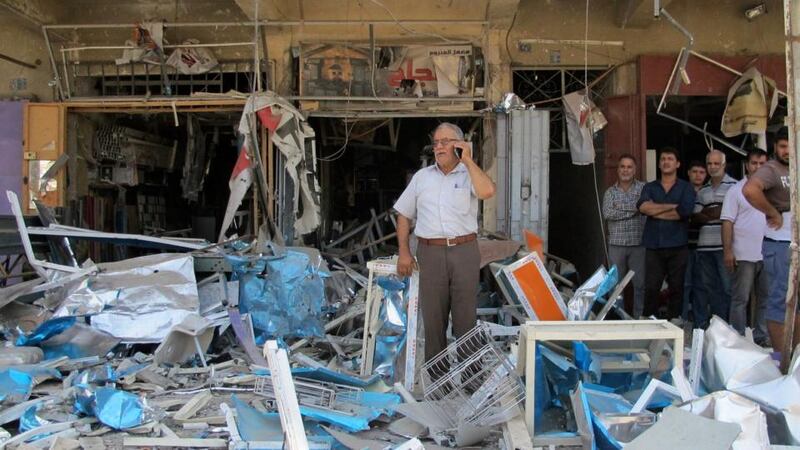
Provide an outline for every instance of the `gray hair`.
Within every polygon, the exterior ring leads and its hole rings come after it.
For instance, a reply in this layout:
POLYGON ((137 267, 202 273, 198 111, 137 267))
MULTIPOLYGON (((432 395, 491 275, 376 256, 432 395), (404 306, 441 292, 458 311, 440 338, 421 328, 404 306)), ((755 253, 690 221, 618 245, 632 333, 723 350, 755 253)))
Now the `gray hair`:
POLYGON ((708 157, 712 154, 717 154, 721 155, 721 160, 722 164, 726 164, 726 155, 725 153, 721 151, 716 149, 713 149, 709 151, 709 152, 706 156, 706 162, 708 162, 708 157))
POLYGON ((464 133, 460 127, 452 123, 448 122, 442 122, 435 128, 433 134, 434 134, 441 129, 449 129, 454 132, 459 140, 464 140, 464 133))

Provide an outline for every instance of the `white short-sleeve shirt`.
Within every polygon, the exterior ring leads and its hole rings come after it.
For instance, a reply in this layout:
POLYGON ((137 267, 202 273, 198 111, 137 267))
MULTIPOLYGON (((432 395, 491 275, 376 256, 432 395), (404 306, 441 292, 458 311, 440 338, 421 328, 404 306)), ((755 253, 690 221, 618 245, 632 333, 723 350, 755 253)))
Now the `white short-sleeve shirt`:
POLYGON ((475 233, 478 229, 477 219, 478 201, 467 170, 463 163, 459 163, 450 173, 444 174, 436 164, 420 169, 414 176, 393 207, 400 214, 417 222, 413 233, 417 236, 428 239, 439 238, 449 238, 475 233))
POLYGON ((747 201, 742 192, 743 187, 748 179, 744 178, 738 182, 727 191, 722 207, 720 219, 733 223, 733 250, 736 261, 758 262, 762 260, 762 243, 767 227, 765 215, 760 211, 756 209, 747 201))

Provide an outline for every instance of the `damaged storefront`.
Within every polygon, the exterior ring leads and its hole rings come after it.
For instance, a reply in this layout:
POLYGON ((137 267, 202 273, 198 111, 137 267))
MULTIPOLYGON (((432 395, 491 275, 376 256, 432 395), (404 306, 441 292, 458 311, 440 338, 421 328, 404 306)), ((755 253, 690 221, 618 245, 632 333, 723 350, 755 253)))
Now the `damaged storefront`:
MULTIPOLYGON (((75 11, 41 25, 54 102, 0 103, 0 115, 19 123, 19 180, 2 184, 0 249, 18 255, 0 271, 0 449, 52 448, 409 449, 659 448, 762 449, 800 445, 800 354, 774 354, 715 315, 706 329, 655 317, 632 317, 629 303, 635 272, 609 263, 601 204, 602 186, 614 184, 617 157, 627 152, 639 159, 637 177, 655 178, 655 146, 680 145, 682 158, 695 158, 708 140, 740 148, 731 138, 767 132, 785 111, 787 82, 776 55, 751 63, 746 56, 709 57, 681 41, 666 57, 639 41, 667 30, 684 40, 689 32, 664 9, 682 7, 665 0, 654 3, 631 2, 624 8, 582 4, 469 1, 358 2, 201 0, 190 5, 120 4, 96 11, 87 4, 85 23, 75 11), (445 325, 443 351, 426 354, 425 282, 418 264, 403 272, 399 219, 393 207, 417 171, 435 165, 447 143, 432 134, 444 122, 462 129, 476 166, 491 179, 488 198, 456 184, 477 214, 476 242, 479 270, 474 327, 462 333, 445 325), (600 19, 613 21, 627 41, 595 40, 590 32, 600 19), (754 94, 769 112, 753 126, 747 119, 754 94), (720 124, 696 128, 719 108, 720 124), (202 11, 215 22, 196 20, 188 11, 202 11), (582 41, 566 35, 573 30, 586 30, 582 41)), ((466 236, 442 238, 445 252, 466 236)), ((411 235, 409 248, 428 244, 411 235)))

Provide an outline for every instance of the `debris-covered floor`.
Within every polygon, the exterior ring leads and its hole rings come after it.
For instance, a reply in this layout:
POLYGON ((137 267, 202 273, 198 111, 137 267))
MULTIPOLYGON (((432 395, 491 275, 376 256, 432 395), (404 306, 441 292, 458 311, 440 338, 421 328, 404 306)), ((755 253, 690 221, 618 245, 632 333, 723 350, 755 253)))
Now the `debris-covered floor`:
MULTIPOLYGON (((422 361, 422 326, 418 313, 417 276, 397 277, 392 259, 377 259, 358 269, 324 258, 317 249, 277 246, 268 241, 232 239, 223 244, 132 235, 101 237, 122 245, 148 245, 164 252, 120 261, 63 266, 28 255, 39 277, 1 289, 4 342, 0 352, 0 445, 4 448, 292 448, 407 449, 457 447, 513 449, 548 445, 581 448, 769 448, 769 444, 800 444, 800 362, 796 359, 785 377, 769 353, 716 317, 707 331, 695 330, 687 339, 684 330, 662 320, 630 320, 617 301, 630 278, 602 268, 578 287, 569 280, 569 264, 554 257, 541 258, 513 241, 481 239, 483 265, 493 278, 483 285, 479 325, 430 361, 422 361), (208 257, 223 261, 217 273, 201 272, 208 257)), ((50 225, 51 234, 90 235, 91 231, 50 225)), ((42 232, 18 222, 24 245, 29 235, 42 232)), ((70 241, 57 240, 67 251, 70 241)))

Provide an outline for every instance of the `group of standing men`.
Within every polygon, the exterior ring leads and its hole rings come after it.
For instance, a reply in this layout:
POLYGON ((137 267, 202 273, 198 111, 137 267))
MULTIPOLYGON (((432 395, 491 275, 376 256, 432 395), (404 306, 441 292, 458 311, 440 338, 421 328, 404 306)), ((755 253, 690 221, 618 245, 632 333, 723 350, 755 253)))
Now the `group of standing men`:
MULTIPOLYGON (((634 300, 632 315, 637 318, 656 314, 668 319, 688 320, 690 310, 695 327, 706 328, 712 314, 723 318, 743 335, 747 322, 747 310, 751 292, 755 290, 756 312, 752 318, 755 341, 763 345, 771 344, 776 349, 782 348, 786 288, 788 284, 790 228, 789 145, 785 128, 775 137, 774 158, 767 162, 767 152, 757 149, 747 153, 746 176, 738 181, 726 174, 726 155, 717 149, 707 153, 706 164, 692 163, 688 170, 689 183, 679 178, 680 159, 676 149, 667 147, 661 150, 659 156, 660 179, 645 184, 635 178, 637 160, 631 155, 621 155, 617 169, 618 181, 605 192, 602 211, 608 227, 608 258, 623 274, 633 269, 634 300), (665 315, 658 312, 664 280, 668 286, 665 315)), ((795 332, 795 345, 800 334, 795 332)))

